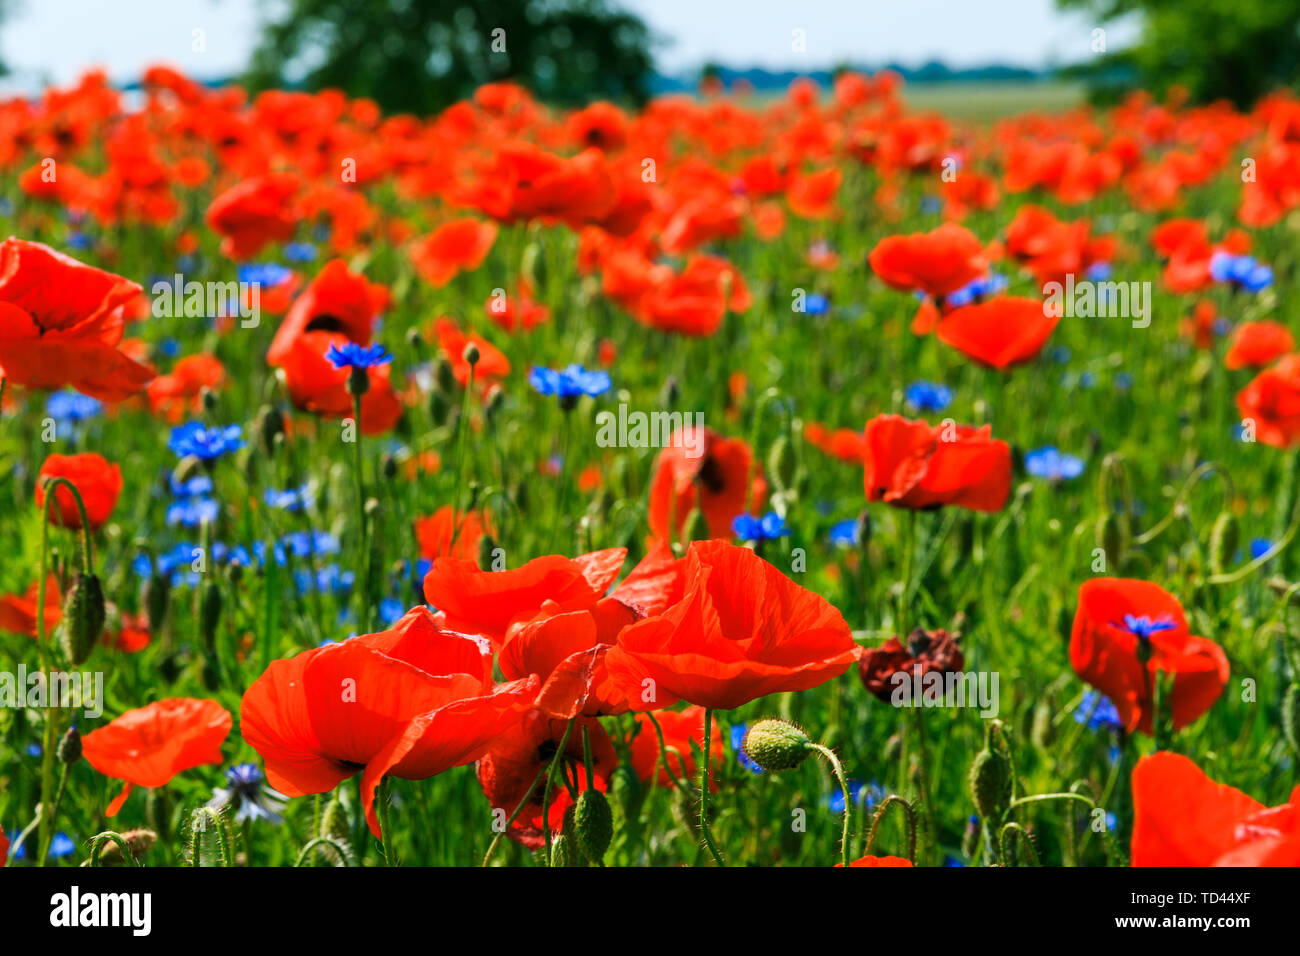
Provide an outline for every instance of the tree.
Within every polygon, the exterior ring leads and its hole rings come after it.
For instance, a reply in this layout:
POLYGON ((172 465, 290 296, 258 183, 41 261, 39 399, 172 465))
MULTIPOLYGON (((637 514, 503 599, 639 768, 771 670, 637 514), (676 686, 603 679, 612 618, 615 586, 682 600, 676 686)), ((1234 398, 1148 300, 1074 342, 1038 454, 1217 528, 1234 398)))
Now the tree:
POLYGON ((1295 85, 1300 74, 1300 0, 1056 0, 1060 8, 1090 11, 1103 24, 1125 16, 1138 16, 1141 27, 1140 41, 1129 49, 1108 53, 1074 72, 1094 81, 1094 91, 1104 94, 1134 83, 1161 95, 1174 86, 1184 86, 1197 103, 1226 97, 1244 108, 1278 86, 1295 85))
POLYGON ((639 105, 647 98, 652 67, 649 30, 638 17, 612 8, 606 0, 291 0, 281 20, 267 24, 245 79, 254 90, 300 85, 309 89, 338 88, 353 96, 373 98, 389 112, 432 113, 465 96, 482 83, 508 79, 522 83, 541 98, 566 105, 604 97, 639 105))

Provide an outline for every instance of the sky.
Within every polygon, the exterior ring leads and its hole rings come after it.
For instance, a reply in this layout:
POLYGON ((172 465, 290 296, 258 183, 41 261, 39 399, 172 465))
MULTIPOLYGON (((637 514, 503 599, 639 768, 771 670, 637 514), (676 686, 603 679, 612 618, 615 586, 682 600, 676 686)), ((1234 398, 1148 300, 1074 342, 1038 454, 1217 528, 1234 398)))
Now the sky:
MULTIPOLYGON (((957 68, 996 62, 1033 67, 1083 60, 1091 54, 1093 22, 1085 16, 1058 12, 1053 0, 730 0, 617 0, 618 4, 639 14, 663 41, 655 50, 657 66, 664 73, 689 72, 710 61, 741 68, 755 66, 776 70, 822 69, 847 61, 870 64, 893 61, 913 66, 938 58, 957 68), (803 31, 803 51, 795 50, 796 29, 803 31)), ((0 91, 34 93, 47 83, 68 84, 88 65, 104 65, 115 82, 135 79, 150 63, 167 62, 198 78, 225 78, 244 68, 255 42, 265 0, 14 0, 18 8, 0 27, 0 55, 15 74, 0 80, 0 91)), ((1107 27, 1107 47, 1115 49, 1133 39, 1131 24, 1107 27)))

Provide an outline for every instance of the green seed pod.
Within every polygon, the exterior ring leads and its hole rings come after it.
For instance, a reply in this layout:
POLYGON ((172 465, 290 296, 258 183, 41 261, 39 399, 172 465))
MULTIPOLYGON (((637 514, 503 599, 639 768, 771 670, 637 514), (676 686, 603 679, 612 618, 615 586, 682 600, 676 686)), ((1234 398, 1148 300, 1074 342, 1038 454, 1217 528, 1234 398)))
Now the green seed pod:
POLYGON ((781 435, 773 443, 770 450, 768 460, 768 470, 777 489, 784 494, 791 493, 795 490, 795 480, 797 463, 793 447, 787 436, 781 435))
POLYGON ((574 831, 577 846, 587 860, 593 864, 599 864, 613 839, 613 822, 612 811, 604 793, 588 788, 580 793, 574 807, 574 831))
POLYGON ((106 617, 105 601, 100 582, 97 575, 77 573, 65 597, 60 637, 63 651, 70 666, 76 666, 88 659, 104 628, 106 617))
POLYGON ((79 760, 82 754, 82 748, 81 737, 75 725, 72 725, 58 742, 57 755, 60 762, 66 765, 74 764, 79 760))
POLYGON ((200 599, 199 617, 200 635, 203 645, 210 652, 215 652, 215 641, 223 605, 223 599, 219 585, 215 581, 209 580, 204 583, 200 599))
POLYGON ((811 751, 811 740, 802 730, 790 723, 776 719, 766 719, 751 725, 742 741, 742 749, 751 760, 765 770, 772 772, 791 769, 799 766, 811 751))
POLYGON ((163 627, 168 607, 170 592, 170 585, 169 580, 154 572, 147 580, 144 589, 143 602, 147 613, 149 630, 152 636, 156 638, 160 635, 163 627))
POLYGON ((1009 805, 1012 793, 1012 768, 1009 758, 999 749, 994 747, 991 725, 986 734, 985 748, 977 754, 970 768, 969 779, 973 802, 981 819, 995 823, 1002 820, 1009 805))
POLYGON ((1098 518, 1095 528, 1095 546, 1102 549, 1107 563, 1107 570, 1121 568, 1125 556, 1126 540, 1125 528, 1120 516, 1113 512, 1109 512, 1098 518))
POLYGON ((1239 525, 1234 515, 1225 509, 1216 519, 1211 532, 1209 546, 1209 566, 1212 573, 1221 574, 1234 559, 1239 543, 1239 525))
POLYGON ((1286 689, 1283 695, 1281 707, 1281 719, 1283 734, 1295 755, 1300 758, 1300 682, 1293 681, 1286 689))
POLYGON ((480 351, 476 344, 472 342, 468 342, 463 349, 462 356, 463 360, 472 367, 476 365, 480 359, 480 351))

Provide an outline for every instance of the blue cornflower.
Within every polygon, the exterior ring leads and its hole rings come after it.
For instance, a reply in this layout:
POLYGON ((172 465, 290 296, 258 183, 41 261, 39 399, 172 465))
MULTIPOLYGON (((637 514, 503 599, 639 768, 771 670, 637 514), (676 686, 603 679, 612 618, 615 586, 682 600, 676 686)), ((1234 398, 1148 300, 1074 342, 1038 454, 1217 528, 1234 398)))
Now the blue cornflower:
POLYGON ((193 456, 205 461, 213 460, 243 447, 242 430, 239 425, 209 428, 201 422, 194 421, 173 428, 167 446, 179 457, 193 456))
POLYGON ((277 263, 258 263, 239 266, 237 271, 238 279, 241 283, 254 284, 267 287, 276 287, 292 279, 293 271, 277 263))
POLYGON ((291 262, 305 262, 314 260, 317 255, 317 251, 314 245, 304 242, 293 242, 285 246, 283 250, 285 258, 291 262))
POLYGON ((234 821, 242 823, 246 820, 262 819, 275 825, 282 823, 281 811, 289 798, 265 784, 264 773, 253 763, 240 763, 227 769, 225 774, 229 787, 215 789, 213 798, 206 805, 213 809, 221 809, 233 804, 237 807, 234 821))
POLYGON ((589 371, 579 365, 572 364, 561 370, 556 370, 534 366, 529 375, 529 383, 538 393, 576 401, 579 396, 584 395, 595 397, 609 390, 612 384, 608 373, 598 370, 589 371))
POLYGON ((1075 456, 1063 453, 1053 446, 1048 446, 1025 453, 1025 470, 1032 476, 1052 481, 1059 481, 1077 478, 1082 474, 1085 466, 1083 460, 1075 456))
POLYGON ((737 756, 737 760, 741 765, 755 774, 760 774, 764 773, 763 769, 744 752, 743 743, 748 728, 748 724, 735 724, 730 727, 730 743, 737 756))
MULTIPOLYGON (((848 785, 850 798, 855 806, 869 809, 875 806, 885 795, 885 791, 879 784, 850 779, 848 785)), ((844 796, 841 790, 837 787, 827 794, 826 801, 830 810, 835 813, 843 813, 845 808, 844 796)))
POLYGON ((947 408, 952 400, 952 392, 948 387, 942 384, 925 381, 917 381, 908 386, 905 392, 905 399, 908 406, 913 410, 925 412, 938 412, 947 408))
POLYGON ((270 507, 290 512, 296 512, 311 507, 314 501, 314 495, 309 485, 304 485, 296 489, 277 490, 268 488, 264 494, 265 503, 270 507))
POLYGON ((1222 251, 1213 253, 1210 262, 1210 271, 1212 278, 1216 281, 1229 283, 1235 287, 1252 292, 1259 292, 1273 283, 1273 270, 1249 255, 1235 255, 1222 251))
POLYGON ((1257 537, 1252 539, 1249 544, 1249 549, 1252 560, 1258 559, 1270 550, 1272 543, 1266 538, 1261 538, 1257 537))
POLYGON ((733 519, 732 528, 737 538, 743 541, 759 541, 776 539, 787 536, 790 532, 783 518, 774 512, 769 512, 760 519, 748 514, 742 514, 733 519))
POLYGON ((66 832, 57 832, 52 839, 48 853, 48 859, 59 859, 70 855, 76 851, 76 843, 66 832))
POLYGON ((206 523, 213 524, 220 514, 220 505, 216 500, 206 497, 188 497, 175 500, 168 507, 166 513, 166 521, 169 526, 180 525, 187 528, 197 528, 206 523))
POLYGON ((392 362, 392 356, 382 344, 376 344, 366 347, 353 342, 348 342, 341 347, 332 344, 326 352, 326 357, 335 368, 350 367, 354 369, 364 369, 386 364, 392 362))
POLYGON ((103 406, 101 402, 89 396, 70 391, 61 391, 50 394, 46 403, 46 413, 58 423, 68 423, 73 424, 93 418, 102 412, 103 406))
POLYGON ((396 598, 383 598, 379 604, 379 616, 382 623, 390 625, 395 624, 406 613, 406 605, 396 598))
POLYGON ((1126 614, 1122 625, 1117 625, 1135 635, 1141 640, 1146 641, 1155 633, 1174 629, 1178 627, 1169 615, 1162 615, 1154 620, 1146 615, 1138 616, 1126 614))
POLYGON ((860 535, 859 520, 855 518, 841 521, 837 523, 831 528, 829 536, 831 544, 838 546, 857 546, 860 542, 860 535))
POLYGON ((1113 269, 1110 263, 1106 262, 1095 262, 1088 267, 1086 271, 1086 277, 1089 281, 1100 282, 1108 280, 1113 273, 1113 269))
POLYGON ((825 295, 818 293, 811 293, 806 296, 804 303, 804 310, 805 314, 816 316, 824 315, 830 310, 830 304, 829 300, 825 295))
POLYGON ((930 195, 923 195, 920 201, 920 211, 925 214, 933 214, 939 212, 943 208, 941 198, 930 195))
POLYGON ((1115 706, 1109 698, 1095 691, 1086 691, 1080 704, 1073 713, 1074 720, 1079 723, 1086 723, 1089 728, 1095 730, 1119 730, 1124 728, 1115 706))
POLYGON ((974 280, 943 298, 944 305, 949 308, 956 308, 979 302, 991 295, 1001 291, 1009 285, 1007 278, 997 273, 991 273, 974 280))
POLYGON ((214 487, 211 477, 204 475, 198 475, 182 481, 173 474, 169 476, 169 488, 174 497, 196 497, 210 494, 214 487))

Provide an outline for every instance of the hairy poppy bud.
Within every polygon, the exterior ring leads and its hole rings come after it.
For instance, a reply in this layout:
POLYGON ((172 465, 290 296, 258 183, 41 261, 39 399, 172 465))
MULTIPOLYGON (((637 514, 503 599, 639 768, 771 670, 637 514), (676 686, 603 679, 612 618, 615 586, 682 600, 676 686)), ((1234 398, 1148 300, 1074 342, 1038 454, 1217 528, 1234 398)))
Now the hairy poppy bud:
POLYGON ((580 793, 574 807, 574 833, 578 847, 589 862, 597 864, 601 861, 610 844, 613 834, 612 811, 604 793, 588 788, 580 793))
POLYGON ((573 838, 569 832, 562 832, 552 840, 551 857, 549 863, 552 868, 564 868, 580 865, 581 859, 575 848, 573 838))
POLYGON ((170 591, 170 581, 155 572, 150 575, 145 584, 144 589, 143 602, 147 613, 149 630, 152 636, 157 637, 161 632, 168 607, 170 591))
POLYGON ((58 742, 57 755, 60 762, 66 765, 74 764, 79 760, 82 754, 82 746, 81 737, 75 725, 72 725, 58 742))
POLYGON ((1098 519, 1095 529, 1095 545, 1103 550, 1107 562, 1110 567, 1117 568, 1121 566, 1125 555, 1126 536, 1124 523, 1116 513, 1109 512, 1098 519))
POLYGON ((1009 758, 994 744, 992 724, 986 732, 985 748, 977 754, 970 768, 969 781, 974 804, 980 817, 994 825, 1001 821, 1010 803, 1012 792, 1012 768, 1009 758))
POLYGON ((633 820, 638 816, 644 793, 640 779, 634 769, 626 763, 619 763, 611 773, 609 791, 618 805, 625 820, 633 820))
POLYGON ((476 344, 470 342, 465 345, 462 355, 464 361, 471 366, 476 366, 480 359, 480 351, 476 344))
POLYGON ((1293 681, 1286 689, 1283 695, 1281 710, 1282 733, 1295 754, 1300 758, 1300 682, 1293 681))
POLYGON ((97 575, 78 572, 65 598, 61 634, 61 641, 64 653, 70 665, 77 666, 84 662, 90 655, 103 630, 106 618, 106 607, 101 585, 97 575))
POLYGON ((811 741, 805 733, 796 726, 778 719, 766 719, 751 725, 744 737, 742 747, 745 753, 755 764, 768 771, 778 771, 792 769, 799 766, 811 751, 811 741))
POLYGON ((204 646, 211 652, 215 652, 215 640, 223 604, 220 588, 215 581, 209 580, 204 584, 200 600, 200 613, 199 617, 200 635, 204 646))
MULTIPOLYGON (((122 832, 121 835, 133 857, 139 859, 157 842, 157 833, 149 829, 141 828, 122 832)), ((115 840, 104 843, 98 857, 98 866, 116 866, 125 863, 120 845, 115 840)), ((88 858, 79 865, 86 868, 92 864, 88 858)))
POLYGON ((1227 511, 1223 511, 1216 519, 1211 532, 1209 546, 1209 566, 1212 573, 1220 574, 1233 560, 1239 546, 1239 527, 1235 516, 1227 511))
POLYGON ((797 464, 793 448, 787 436, 781 435, 773 443, 770 450, 768 460, 768 468, 774 483, 779 491, 783 493, 788 493, 794 491, 796 467, 797 464))

